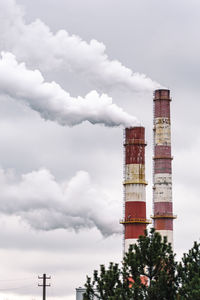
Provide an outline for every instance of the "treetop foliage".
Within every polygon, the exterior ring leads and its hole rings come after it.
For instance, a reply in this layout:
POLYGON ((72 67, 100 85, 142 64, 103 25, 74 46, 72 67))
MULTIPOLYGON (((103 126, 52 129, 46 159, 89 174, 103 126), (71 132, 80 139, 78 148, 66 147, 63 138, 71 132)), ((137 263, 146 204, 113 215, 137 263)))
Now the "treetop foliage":
POLYGON ((152 228, 149 233, 146 230, 144 236, 140 236, 136 244, 130 246, 129 251, 124 254, 123 260, 121 265, 111 262, 107 268, 102 264, 99 271, 95 270, 92 278, 88 277, 85 285, 86 289, 84 300, 159 300, 200 300, 200 245, 195 241, 193 248, 188 253, 183 255, 182 261, 178 263, 175 259, 175 255, 170 244, 168 243, 166 238, 162 239, 161 235, 152 228))

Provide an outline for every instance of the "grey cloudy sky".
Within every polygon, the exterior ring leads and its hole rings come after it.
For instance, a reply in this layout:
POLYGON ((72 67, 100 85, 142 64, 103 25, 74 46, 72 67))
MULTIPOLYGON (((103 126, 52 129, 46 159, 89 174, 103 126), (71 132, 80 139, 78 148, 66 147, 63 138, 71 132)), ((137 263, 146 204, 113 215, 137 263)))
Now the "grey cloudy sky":
POLYGON ((100 124, 94 125, 90 123, 101 123, 112 125, 124 124, 127 120, 121 109, 131 117, 136 117, 146 128, 146 137, 148 144, 146 150, 147 204, 149 216, 151 214, 152 198, 152 94, 155 87, 163 86, 171 89, 172 107, 173 184, 174 213, 178 215, 174 228, 175 250, 179 256, 192 246, 193 241, 199 239, 200 215, 199 193, 200 163, 199 153, 200 143, 199 101, 200 53, 199 29, 200 25, 200 4, 198 0, 170 0, 165 2, 158 0, 128 0, 124 1, 104 0, 0 0, 0 51, 4 52, 0 59, 0 198, 0 223, 1 227, 0 236, 1 243, 0 248, 1 265, 0 274, 0 297, 4 299, 41 299, 41 291, 37 286, 37 276, 45 272, 52 276, 52 287, 47 290, 51 299, 75 300, 75 288, 84 284, 86 274, 90 274, 101 263, 112 261, 120 261, 122 257, 122 241, 121 228, 118 221, 122 216, 123 134, 122 127, 107 127, 100 124), (85 107, 82 102, 91 91, 96 91, 85 107), (101 93, 105 94, 104 105, 101 105, 101 93), (76 107, 71 105, 71 100, 79 102, 76 107), (74 123, 79 123, 84 120, 89 120, 75 126, 71 127, 74 123), (63 99, 68 102, 67 107, 62 103, 63 99), (53 81, 57 84, 47 84, 53 81), (40 72, 33 72, 36 68, 40 72))

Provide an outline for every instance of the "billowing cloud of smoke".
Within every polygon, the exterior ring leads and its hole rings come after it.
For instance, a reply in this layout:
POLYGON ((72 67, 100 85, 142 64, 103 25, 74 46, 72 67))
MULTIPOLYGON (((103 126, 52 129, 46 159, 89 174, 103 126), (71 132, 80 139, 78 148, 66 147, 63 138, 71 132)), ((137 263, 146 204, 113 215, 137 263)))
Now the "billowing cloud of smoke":
POLYGON ((121 229, 119 225, 120 204, 115 201, 111 201, 109 197, 92 184, 88 173, 80 170, 71 180, 63 182, 57 182, 52 174, 46 169, 42 169, 22 175, 18 180, 12 171, 6 171, 0 168, 0 212, 7 215, 15 215, 19 216, 33 228, 37 230, 53 230, 61 228, 77 230, 96 227, 105 237, 115 233, 120 233, 121 229))
POLYGON ((100 88, 107 89, 122 87, 132 91, 151 91, 161 86, 158 83, 153 81, 144 74, 134 73, 128 68, 124 66, 117 60, 109 60, 106 51, 105 45, 96 40, 92 40, 88 43, 82 40, 79 36, 71 35, 65 30, 60 30, 54 35, 48 26, 38 19, 30 24, 26 24, 21 10, 16 4, 14 0, 0 0, 0 50, 9 51, 15 54, 18 60, 23 61, 42 70, 60 68, 64 68, 68 70, 82 74, 89 80, 93 82, 100 88))
POLYGON ((39 112, 44 119, 57 121, 60 125, 67 125, 71 126, 82 123, 84 121, 88 121, 93 124, 103 124, 106 126, 117 126, 121 125, 126 126, 132 126, 137 122, 135 117, 133 117, 126 113, 119 107, 112 103, 112 99, 105 94, 99 95, 96 91, 92 91, 83 98, 82 97, 74 98, 57 84, 54 82, 45 82, 41 74, 38 70, 33 71, 28 69, 24 63, 19 64, 11 53, 2 53, 2 58, 0 58, 0 93, 9 95, 15 99, 19 99, 36 111, 39 112))

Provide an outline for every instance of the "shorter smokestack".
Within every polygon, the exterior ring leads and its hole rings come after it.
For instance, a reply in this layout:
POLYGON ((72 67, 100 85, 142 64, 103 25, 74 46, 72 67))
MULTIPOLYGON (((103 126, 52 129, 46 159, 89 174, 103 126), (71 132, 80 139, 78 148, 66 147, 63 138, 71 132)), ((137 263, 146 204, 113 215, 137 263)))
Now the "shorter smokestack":
POLYGON ((125 241, 124 250, 126 253, 128 250, 130 245, 136 243, 136 242, 140 235, 144 235, 144 230, 146 229, 146 225, 150 223, 146 218, 146 186, 147 184, 145 180, 145 145, 146 147, 145 138, 145 127, 132 127, 125 129, 125 140, 124 144, 125 150, 125 165, 124 169, 125 173, 124 184, 124 191, 125 213, 124 219, 120 222, 124 225, 124 237, 125 241))

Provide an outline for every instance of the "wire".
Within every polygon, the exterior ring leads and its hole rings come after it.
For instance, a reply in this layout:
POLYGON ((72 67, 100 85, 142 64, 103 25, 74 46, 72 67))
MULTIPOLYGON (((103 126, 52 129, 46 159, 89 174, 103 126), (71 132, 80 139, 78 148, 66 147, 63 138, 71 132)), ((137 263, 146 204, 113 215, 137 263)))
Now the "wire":
POLYGON ((12 290, 21 289, 29 287, 33 287, 33 285, 27 285, 29 286, 24 286, 12 288, 8 288, 0 289, 0 291, 3 291, 8 290, 6 291, 12 290))
POLYGON ((25 280, 34 280, 34 278, 32 277, 28 277, 30 278, 24 278, 10 279, 4 279, 0 280, 0 282, 4 281, 2 282, 7 281, 18 281, 22 280, 20 281, 25 280))

